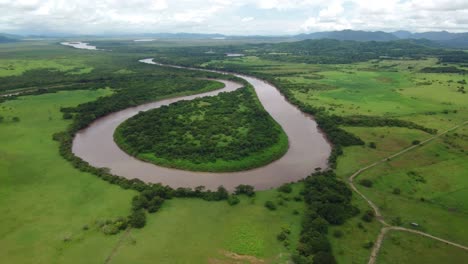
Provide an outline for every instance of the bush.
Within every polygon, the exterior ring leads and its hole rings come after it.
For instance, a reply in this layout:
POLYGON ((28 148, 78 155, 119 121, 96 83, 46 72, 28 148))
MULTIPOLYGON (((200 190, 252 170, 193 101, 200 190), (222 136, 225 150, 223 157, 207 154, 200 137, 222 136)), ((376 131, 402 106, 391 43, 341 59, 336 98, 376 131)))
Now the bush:
POLYGON ((371 210, 367 210, 362 217, 362 220, 366 222, 370 222, 374 219, 375 215, 373 211, 371 210))
POLYGON ((366 243, 362 246, 366 249, 371 249, 373 247, 374 243, 370 241, 366 243))
POLYGON ((321 251, 321 252, 316 253, 313 258, 313 264, 335 264, 337 263, 336 260, 333 255, 329 252, 325 252, 321 251))
POLYGON ((363 179, 359 181, 359 184, 365 187, 368 187, 369 188, 373 186, 373 182, 371 180, 367 179, 363 179))
POLYGON ((227 200, 228 204, 232 206, 237 204, 241 201, 239 199, 236 195, 232 195, 230 196, 229 196, 227 200))
POLYGON ((283 241, 287 239, 288 236, 287 235, 285 232, 281 232, 277 235, 277 239, 280 241, 283 241))
POLYGON ((286 183, 282 185, 278 188, 279 193, 280 192, 287 193, 291 193, 292 191, 292 189, 291 184, 286 183))
POLYGON ((394 188, 392 192, 393 194, 398 195, 402 192, 401 191, 399 188, 394 188))
POLYGON ((235 188, 235 194, 240 195, 240 194, 244 194, 250 197, 253 197, 255 194, 254 187, 250 185, 246 185, 242 184, 235 188))
POLYGON ((412 143, 414 145, 419 145, 421 142, 418 140, 413 140, 412 143))
POLYGON ((396 226, 401 226, 403 223, 401 217, 396 217, 392 219, 392 224, 396 226))
POLYGON ((374 142, 370 142, 368 146, 371 148, 376 149, 376 143, 374 142))
POLYGON ((67 112, 63 114, 63 119, 72 119, 73 115, 70 113, 67 112))
POLYGON ((129 217, 129 222, 132 227, 137 228, 141 228, 145 226, 146 224, 146 216, 144 211, 142 210, 136 210, 132 212, 132 213, 129 217))
POLYGON ((333 236, 336 238, 341 238, 343 236, 343 232, 340 230, 336 230, 333 232, 333 236))
POLYGON ((113 224, 106 224, 108 225, 104 225, 101 229, 102 232, 106 235, 112 235, 116 234, 120 231, 118 227, 113 224))
POLYGON ((12 118, 12 121, 15 122, 19 122, 20 120, 20 118, 15 116, 15 117, 12 118))
POLYGON ((271 201, 266 201, 265 203, 265 207, 269 209, 270 210, 276 210, 276 205, 271 201))

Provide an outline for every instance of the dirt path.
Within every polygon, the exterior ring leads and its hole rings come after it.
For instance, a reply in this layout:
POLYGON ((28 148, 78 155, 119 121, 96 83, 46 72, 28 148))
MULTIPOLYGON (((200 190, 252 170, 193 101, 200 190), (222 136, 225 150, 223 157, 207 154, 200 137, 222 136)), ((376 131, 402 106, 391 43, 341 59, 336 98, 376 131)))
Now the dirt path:
POLYGON ((459 248, 468 251, 468 247, 458 244, 454 242, 437 237, 420 231, 402 227, 396 226, 392 226, 385 221, 377 205, 376 205, 362 193, 358 190, 354 183, 354 179, 358 176, 363 172, 380 164, 399 156, 416 148, 429 142, 463 126, 468 124, 468 121, 463 122, 463 123, 453 127, 439 134, 433 136, 421 142, 417 145, 410 146, 398 152, 378 161, 360 169, 351 175, 348 179, 349 184, 353 191, 363 198, 370 206, 373 210, 377 220, 384 226, 381 230, 375 242, 369 259, 368 264, 375 264, 376 262, 377 256, 382 244, 385 234, 389 231, 394 230, 408 232, 424 236, 459 248))
POLYGON ((110 263, 112 259, 116 253, 117 251, 125 240, 129 235, 131 230, 131 228, 128 228, 123 235, 122 235, 117 243, 114 247, 109 255, 104 262, 106 264, 110 263))

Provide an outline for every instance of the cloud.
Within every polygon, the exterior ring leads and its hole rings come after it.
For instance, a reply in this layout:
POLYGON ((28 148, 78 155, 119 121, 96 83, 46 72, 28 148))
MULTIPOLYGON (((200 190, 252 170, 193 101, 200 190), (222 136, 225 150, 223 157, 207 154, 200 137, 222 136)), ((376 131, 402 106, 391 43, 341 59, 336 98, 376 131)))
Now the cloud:
POLYGON ((88 34, 109 33, 177 32, 183 31, 194 32, 237 34, 291 34, 303 32, 346 29, 379 30, 389 31, 403 29, 414 31, 439 30, 460 31, 468 31, 468 0, 387 0, 383 1, 369 0, 170 0, 0 0, 0 31, 24 33, 36 33, 59 32, 88 34), (247 27, 239 27, 240 22, 246 23, 256 20, 247 27))
POLYGON ((240 20, 243 22, 249 22, 254 20, 256 18, 252 17, 244 17, 240 20))

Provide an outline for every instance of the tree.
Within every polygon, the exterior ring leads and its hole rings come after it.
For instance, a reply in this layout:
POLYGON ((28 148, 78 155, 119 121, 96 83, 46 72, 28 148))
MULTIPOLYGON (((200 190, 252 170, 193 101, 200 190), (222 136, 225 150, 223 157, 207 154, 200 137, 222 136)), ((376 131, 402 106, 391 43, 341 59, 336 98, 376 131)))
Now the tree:
POLYGON ((363 221, 367 222, 371 222, 374 218, 375 216, 374 211, 370 210, 368 210, 363 214, 362 219, 363 221))
POLYGON ((373 183, 370 179, 363 179, 358 182, 361 184, 361 185, 369 188, 372 187, 373 183))
POLYGON ((329 252, 319 251, 321 252, 316 253, 313 258, 313 264, 335 264, 337 263, 336 260, 333 255, 329 252))
POLYGON ((132 227, 137 228, 141 228, 145 226, 146 224, 146 217, 145 212, 141 209, 139 210, 134 210, 130 216, 129 217, 129 222, 132 227))
POLYGON ((227 200, 229 205, 233 206, 234 205, 238 204, 240 202, 239 198, 235 195, 230 195, 232 196, 229 196, 227 200))
POLYGON ((284 184, 279 187, 278 186, 278 191, 286 193, 291 193, 292 191, 292 189, 291 184, 286 183, 284 184))
POLYGON ((238 185, 235 189, 235 194, 239 195, 240 194, 245 194, 250 197, 254 196, 255 194, 254 187, 250 185, 246 185, 242 184, 240 185, 238 185))
POLYGON ((67 112, 63 114, 63 119, 70 119, 74 116, 70 113, 67 112))
POLYGON ((216 200, 224 200, 228 199, 229 195, 229 194, 226 188, 225 189, 222 185, 218 187, 216 196, 216 200))
POLYGON ((270 210, 276 210, 276 205, 271 201, 266 201, 265 203, 265 207, 269 209, 270 210))

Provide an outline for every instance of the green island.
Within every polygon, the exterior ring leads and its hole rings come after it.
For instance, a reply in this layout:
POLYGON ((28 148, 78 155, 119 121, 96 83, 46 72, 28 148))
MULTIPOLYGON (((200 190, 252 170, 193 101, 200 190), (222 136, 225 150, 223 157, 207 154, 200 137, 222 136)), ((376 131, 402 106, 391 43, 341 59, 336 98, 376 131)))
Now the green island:
POLYGON ((143 160, 164 166, 196 171, 233 171, 244 170, 261 166, 281 157, 288 150, 288 143, 287 136, 277 123, 265 112, 253 89, 250 86, 230 93, 222 93, 217 96, 177 102, 168 106, 140 113, 121 124, 115 132, 114 137, 119 146, 129 153, 143 160))
MULTIPOLYGON (((132 41, 96 39, 92 43, 111 52, 82 50, 61 46, 56 41, 40 40, 0 44, 0 94, 14 94, 0 97, 0 212, 0 259, 13 263, 297 263, 331 264, 368 263, 374 248, 379 251, 373 263, 461 263, 467 258, 467 250, 414 232, 421 232, 466 247, 468 243, 467 216, 468 180, 466 176, 468 145, 468 99, 466 91, 468 52, 408 40, 379 42, 320 40, 262 44, 226 40, 225 44, 211 39, 190 42, 174 40, 136 43, 132 41), (287 183, 271 190, 256 190, 251 186, 238 186, 235 190, 196 188, 176 188, 121 177, 104 168, 95 168, 74 155, 71 149, 74 135, 100 117, 130 107, 153 101, 220 89, 219 83, 205 79, 225 79, 242 82, 234 76, 149 65, 137 61, 150 56, 161 62, 247 74, 263 79, 275 85, 289 101, 305 113, 313 115, 333 146, 329 170, 310 172, 311 176, 299 182, 287 183), (402 228, 388 230, 380 244, 376 240, 385 227, 402 228), (225 57, 226 52, 243 53, 243 57, 225 57)), ((237 91, 180 103, 138 114, 121 125, 116 134, 117 143, 129 153, 162 165, 192 170, 231 171, 261 166, 282 155, 287 148, 287 137, 260 105, 252 88, 247 86, 237 91), (248 139, 260 144, 242 147, 248 139), (195 155, 209 149, 209 155, 195 155), (186 133, 187 126, 194 132, 186 133)))

